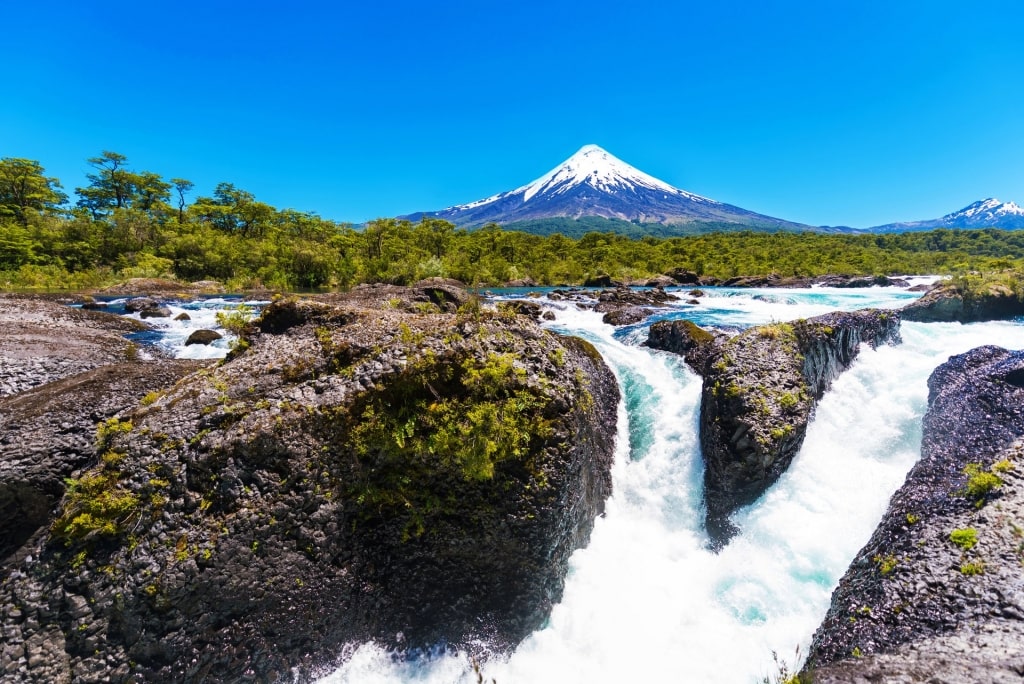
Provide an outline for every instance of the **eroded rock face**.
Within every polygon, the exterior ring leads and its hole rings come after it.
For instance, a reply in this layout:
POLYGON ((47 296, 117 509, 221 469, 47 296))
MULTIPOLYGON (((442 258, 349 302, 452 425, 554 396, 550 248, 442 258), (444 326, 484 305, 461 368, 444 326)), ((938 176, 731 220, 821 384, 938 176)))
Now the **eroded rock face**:
POLYGON ((966 294, 953 282, 940 282, 919 299, 903 308, 901 314, 904 320, 923 322, 957 322, 966 323, 982 321, 1007 319, 1024 315, 1024 304, 1010 288, 1001 284, 991 284, 979 292, 966 294))
POLYGON ((442 645, 507 650, 539 625, 561 595, 569 554, 585 542, 609 492, 618 391, 613 376, 589 343, 548 333, 524 316, 471 310, 461 315, 403 313, 403 305, 370 309, 346 304, 334 295, 331 303, 278 301, 247 334, 248 347, 223 365, 192 376, 107 431, 100 463, 64 501, 60 516, 34 562, 17 567, 0 585, 0 601, 20 607, 17 617, 6 613, 2 626, 16 648, 36 650, 17 674, 27 682, 68 679, 219 680, 292 678, 331 665, 347 642, 374 639, 398 649, 442 645))
POLYGON ((705 498, 707 509, 707 529, 713 545, 721 546, 737 531, 728 519, 733 510, 754 501, 783 473, 801 446, 811 414, 817 402, 837 375, 847 368, 857 354, 861 343, 875 345, 899 342, 899 314, 890 311, 866 310, 854 312, 838 312, 796 322, 755 327, 717 345, 713 350, 696 344, 697 371, 704 373, 700 419, 700 437, 705 466, 705 498))
POLYGON ((1024 660, 1024 575, 1021 571, 1024 512, 1024 353, 988 346, 952 358, 929 377, 929 408, 924 420, 921 458, 892 498, 886 514, 833 593, 832 604, 813 641, 807 664, 815 682, 884 681, 916 681, 921 672, 942 672, 944 682, 1020 682, 1024 660))

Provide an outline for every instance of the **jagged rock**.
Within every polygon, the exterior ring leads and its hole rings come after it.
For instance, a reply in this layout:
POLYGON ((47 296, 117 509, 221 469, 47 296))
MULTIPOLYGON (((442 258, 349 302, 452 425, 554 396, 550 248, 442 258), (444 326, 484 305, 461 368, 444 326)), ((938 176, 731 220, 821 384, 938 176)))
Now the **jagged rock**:
POLYGON ((37 531, 52 522, 54 509, 64 492, 67 479, 96 460, 94 445, 98 423, 136 406, 146 394, 171 383, 200 367, 203 362, 157 359, 145 362, 122 362, 106 365, 38 386, 15 396, 0 399, 0 561, 5 563, 9 555, 17 550, 37 531))
POLYGON ((921 456, 889 503, 888 510, 869 541, 857 555, 834 592, 829 611, 814 637, 806 667, 816 683, 875 681, 926 681, 922 674, 942 672, 942 682, 1019 682, 1024 654, 1024 576, 1021 572, 1021 528, 1024 512, 1024 353, 986 346, 954 357, 934 371, 929 380, 929 407, 924 419, 921 456), (967 486, 971 463, 974 472, 993 478, 991 491, 967 486), (974 543, 955 544, 951 535, 954 530, 973 530, 974 543), (854 648, 861 658, 850 657, 854 648))
POLYGON ((43 639, 18 674, 25 681, 62 681, 73 677, 109 681, 269 681, 309 677, 334 663, 347 643, 370 640, 401 650, 438 645, 503 653, 540 625, 561 594, 570 553, 586 542, 609 492, 618 392, 614 377, 589 343, 548 333, 528 319, 475 308, 456 315, 405 313, 400 308, 358 306, 380 293, 354 292, 347 304, 343 296, 271 304, 228 362, 185 379, 112 430, 102 448, 108 455, 82 479, 90 485, 65 498, 49 538, 0 583, 0 601, 31 617, 1 615, 3 633, 13 644, 43 639), (109 503, 89 522, 76 517, 101 492, 109 503))
POLYGON ((185 343, 185 346, 196 344, 207 345, 223 337, 221 334, 213 330, 195 330, 190 334, 185 343))
POLYGON ((540 304, 533 302, 518 299, 504 302, 501 303, 501 306, 518 314, 527 316, 535 320, 541 320, 542 308, 540 304))
POLYGON ((553 311, 545 310, 542 315, 541 319, 550 321, 555 320, 556 317, 553 311))
POLYGON ((672 352, 684 357, 687 363, 698 373, 704 375, 708 360, 714 356, 720 346, 727 338, 725 334, 705 330, 687 319, 657 321, 652 324, 644 345, 656 349, 672 352))
POLYGON ((966 291, 955 282, 944 281, 937 284, 918 300, 904 307, 901 313, 904 320, 923 322, 958 322, 965 323, 1013 318, 1024 314, 1024 303, 1010 287, 1005 284, 994 282, 985 285, 977 291, 966 291))
POLYGON ((752 288, 772 287, 781 288, 805 288, 809 287, 814 283, 813 279, 794 276, 781 276, 777 274, 770 274, 758 276, 739 276, 728 279, 720 283, 723 286, 729 287, 752 288))
POLYGON ((615 309, 604 314, 602 321, 607 324, 618 326, 632 325, 641 322, 653 313, 650 309, 636 306, 629 306, 631 307, 615 309))
POLYGON ((708 533, 716 547, 725 543, 737 531, 728 518, 735 509, 753 502, 784 472, 802 444, 813 409, 834 378, 849 366, 863 342, 873 346, 899 342, 899 314, 891 311, 865 310, 854 312, 836 312, 797 322, 755 327, 722 343, 703 365, 704 374, 700 418, 700 440, 705 463, 705 495, 708 533))
POLYGON ((596 308, 597 312, 606 312, 629 306, 658 306, 670 301, 678 301, 677 297, 661 288, 653 288, 648 290, 625 288, 620 288, 603 290, 598 295, 598 304, 596 308))

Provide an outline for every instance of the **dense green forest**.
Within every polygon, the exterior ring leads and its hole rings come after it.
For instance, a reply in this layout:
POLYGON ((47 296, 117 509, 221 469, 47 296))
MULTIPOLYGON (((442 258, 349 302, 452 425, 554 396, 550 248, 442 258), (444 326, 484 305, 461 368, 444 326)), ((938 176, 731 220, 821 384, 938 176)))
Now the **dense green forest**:
POLYGON ((575 238, 558 233, 541 236, 491 225, 468 231, 436 218, 413 222, 394 219, 375 219, 359 229, 321 218, 314 213, 274 208, 228 182, 219 184, 210 196, 193 196, 193 182, 132 169, 123 154, 107 152, 89 160, 88 186, 74 189, 75 202, 36 160, 0 158, 0 288, 91 288, 131 277, 172 277, 186 280, 217 279, 238 290, 262 286, 277 289, 348 287, 361 282, 409 283, 430 276, 452 277, 474 285, 493 285, 528 277, 541 284, 576 284, 596 274, 638 280, 679 267, 722 278, 773 273, 783 275, 941 273, 994 270, 1024 265, 1024 231, 980 230, 942 230, 903 234, 871 235, 777 232, 711 232, 682 237, 634 237, 596 230, 575 238))

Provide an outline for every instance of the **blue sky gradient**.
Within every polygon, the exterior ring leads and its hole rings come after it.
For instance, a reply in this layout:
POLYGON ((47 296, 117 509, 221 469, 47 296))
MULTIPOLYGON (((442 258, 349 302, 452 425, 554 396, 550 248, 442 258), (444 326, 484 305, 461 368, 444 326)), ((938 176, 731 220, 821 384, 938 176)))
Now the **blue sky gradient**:
POLYGON ((803 223, 862 227, 895 221, 934 218, 988 196, 1024 203, 1024 41, 1021 36, 1024 3, 931 1, 646 3, 603 2, 275 3, 190 0, 176 3, 82 2, 12 3, 3 10, 8 61, 0 103, 0 155, 37 159, 70 190, 85 182, 86 159, 108 149, 127 155, 132 168, 192 180, 203 195, 225 180, 276 206, 308 210, 336 220, 360 221, 471 201, 530 182, 589 142, 600 145, 626 162, 681 188, 762 213, 803 223))

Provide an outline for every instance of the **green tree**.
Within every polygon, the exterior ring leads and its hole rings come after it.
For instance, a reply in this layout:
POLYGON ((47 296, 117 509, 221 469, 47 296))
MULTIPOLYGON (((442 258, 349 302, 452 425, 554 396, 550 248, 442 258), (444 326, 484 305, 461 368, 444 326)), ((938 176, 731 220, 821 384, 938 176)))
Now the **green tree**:
POLYGON ((79 195, 78 206, 88 209, 97 220, 116 208, 126 208, 130 203, 134 191, 133 176, 126 168, 127 157, 113 151, 103 151, 101 155, 87 160, 96 171, 86 176, 90 183, 86 188, 76 188, 75 192, 79 195))
POLYGON ((185 207, 188 205, 184 196, 194 188, 194 184, 188 180, 180 178, 172 178, 171 182, 178 196, 178 220, 179 224, 185 223, 185 207))
POLYGON ((27 226, 29 217, 32 212, 47 213, 55 212, 67 199, 57 179, 45 176, 44 169, 37 161, 27 159, 7 157, 0 160, 0 218, 4 215, 13 216, 22 226, 27 226))

